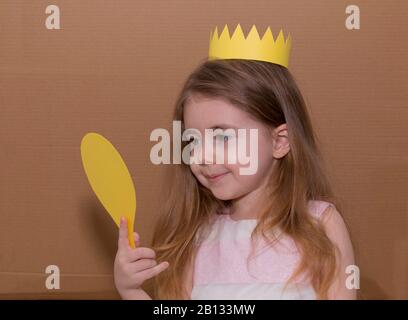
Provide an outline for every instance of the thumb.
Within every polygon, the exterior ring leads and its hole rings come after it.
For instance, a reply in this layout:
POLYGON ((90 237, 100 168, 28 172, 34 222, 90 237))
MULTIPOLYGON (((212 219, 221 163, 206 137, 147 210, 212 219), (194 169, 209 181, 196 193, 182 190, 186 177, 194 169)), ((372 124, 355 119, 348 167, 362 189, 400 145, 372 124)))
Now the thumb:
POLYGON ((120 224, 118 242, 118 247, 121 249, 127 248, 129 246, 128 239, 128 233, 127 222, 126 218, 122 216, 120 220, 120 224))
POLYGON ((136 232, 134 232, 134 238, 135 246, 138 246, 136 247, 140 246, 140 235, 136 232))

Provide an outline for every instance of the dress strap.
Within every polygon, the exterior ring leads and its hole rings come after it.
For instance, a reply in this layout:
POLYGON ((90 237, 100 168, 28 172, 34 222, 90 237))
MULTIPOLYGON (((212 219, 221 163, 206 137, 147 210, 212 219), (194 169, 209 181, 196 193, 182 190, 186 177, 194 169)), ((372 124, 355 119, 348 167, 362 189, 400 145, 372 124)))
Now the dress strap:
POLYGON ((329 206, 336 207, 330 202, 318 200, 310 200, 309 203, 309 209, 312 215, 316 217, 314 218, 320 219, 322 218, 322 214, 329 206))

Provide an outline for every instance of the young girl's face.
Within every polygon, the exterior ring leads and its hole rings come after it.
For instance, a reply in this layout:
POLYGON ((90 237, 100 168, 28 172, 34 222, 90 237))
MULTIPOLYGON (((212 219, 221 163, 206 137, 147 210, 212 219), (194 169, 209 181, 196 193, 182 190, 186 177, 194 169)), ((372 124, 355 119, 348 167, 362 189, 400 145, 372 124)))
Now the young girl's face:
MULTIPOLYGON (((193 95, 189 100, 184 109, 184 123, 185 129, 196 129, 201 133, 202 141, 201 145, 202 155, 200 164, 190 164, 191 171, 203 186, 211 190, 214 196, 221 200, 232 200, 243 196, 259 188, 264 183, 265 183, 271 172, 273 161, 273 149, 272 128, 271 128, 256 120, 247 113, 235 106, 222 99, 205 97, 201 95, 193 95), (248 164, 242 164, 238 161, 235 163, 228 163, 228 159, 227 150, 225 153, 224 162, 221 164, 216 163, 215 159, 216 141, 220 137, 216 136, 213 142, 214 147, 212 151, 205 152, 205 129, 234 129, 237 138, 238 129, 245 129, 246 135, 246 155, 249 156, 249 148, 254 148, 255 146, 249 146, 250 129, 257 129, 257 133, 258 137, 257 142, 258 147, 257 158, 257 170, 252 174, 243 176, 241 168, 248 167, 248 164)), ((227 147, 228 136, 222 137, 227 147)))

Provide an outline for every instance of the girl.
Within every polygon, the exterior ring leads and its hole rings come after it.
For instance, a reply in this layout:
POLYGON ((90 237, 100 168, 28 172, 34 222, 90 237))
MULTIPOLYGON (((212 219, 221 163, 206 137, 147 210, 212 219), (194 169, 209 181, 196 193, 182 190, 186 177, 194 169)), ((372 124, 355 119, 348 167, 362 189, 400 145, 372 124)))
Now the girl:
MULTIPOLYGON (((339 212, 340 205, 332 194, 304 100, 289 70, 280 64, 250 59, 217 59, 205 61, 188 77, 176 103, 174 119, 181 121, 183 129, 196 128, 203 136, 206 128, 235 129, 258 129, 258 168, 254 175, 240 175, 241 164, 216 163, 212 156, 201 164, 193 163, 172 165, 171 176, 166 178, 168 192, 153 238, 153 249, 141 247, 130 249, 127 239, 126 221, 122 221, 114 272, 116 286, 123 299, 151 299, 141 287, 145 280, 154 278, 154 296, 158 299, 355 299, 356 291, 346 286, 346 266, 354 264, 353 250, 345 224, 339 212)), ((221 136, 227 142, 230 136, 221 136)), ((135 233, 136 244, 140 240, 135 233)))

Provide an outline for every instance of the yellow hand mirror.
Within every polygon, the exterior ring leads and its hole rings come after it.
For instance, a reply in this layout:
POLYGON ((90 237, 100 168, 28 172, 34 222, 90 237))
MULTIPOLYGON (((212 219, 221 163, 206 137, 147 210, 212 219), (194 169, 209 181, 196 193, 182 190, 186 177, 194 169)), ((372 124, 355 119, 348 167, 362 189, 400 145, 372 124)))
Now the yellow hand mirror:
POLYGON ((100 134, 94 133, 87 133, 83 138, 81 142, 81 155, 83 166, 89 182, 93 190, 104 207, 111 216, 119 228, 120 224, 120 216, 126 216, 128 227, 128 237, 130 246, 135 249, 133 230, 136 208, 136 195, 134 185, 128 169, 120 154, 110 142, 100 134))

